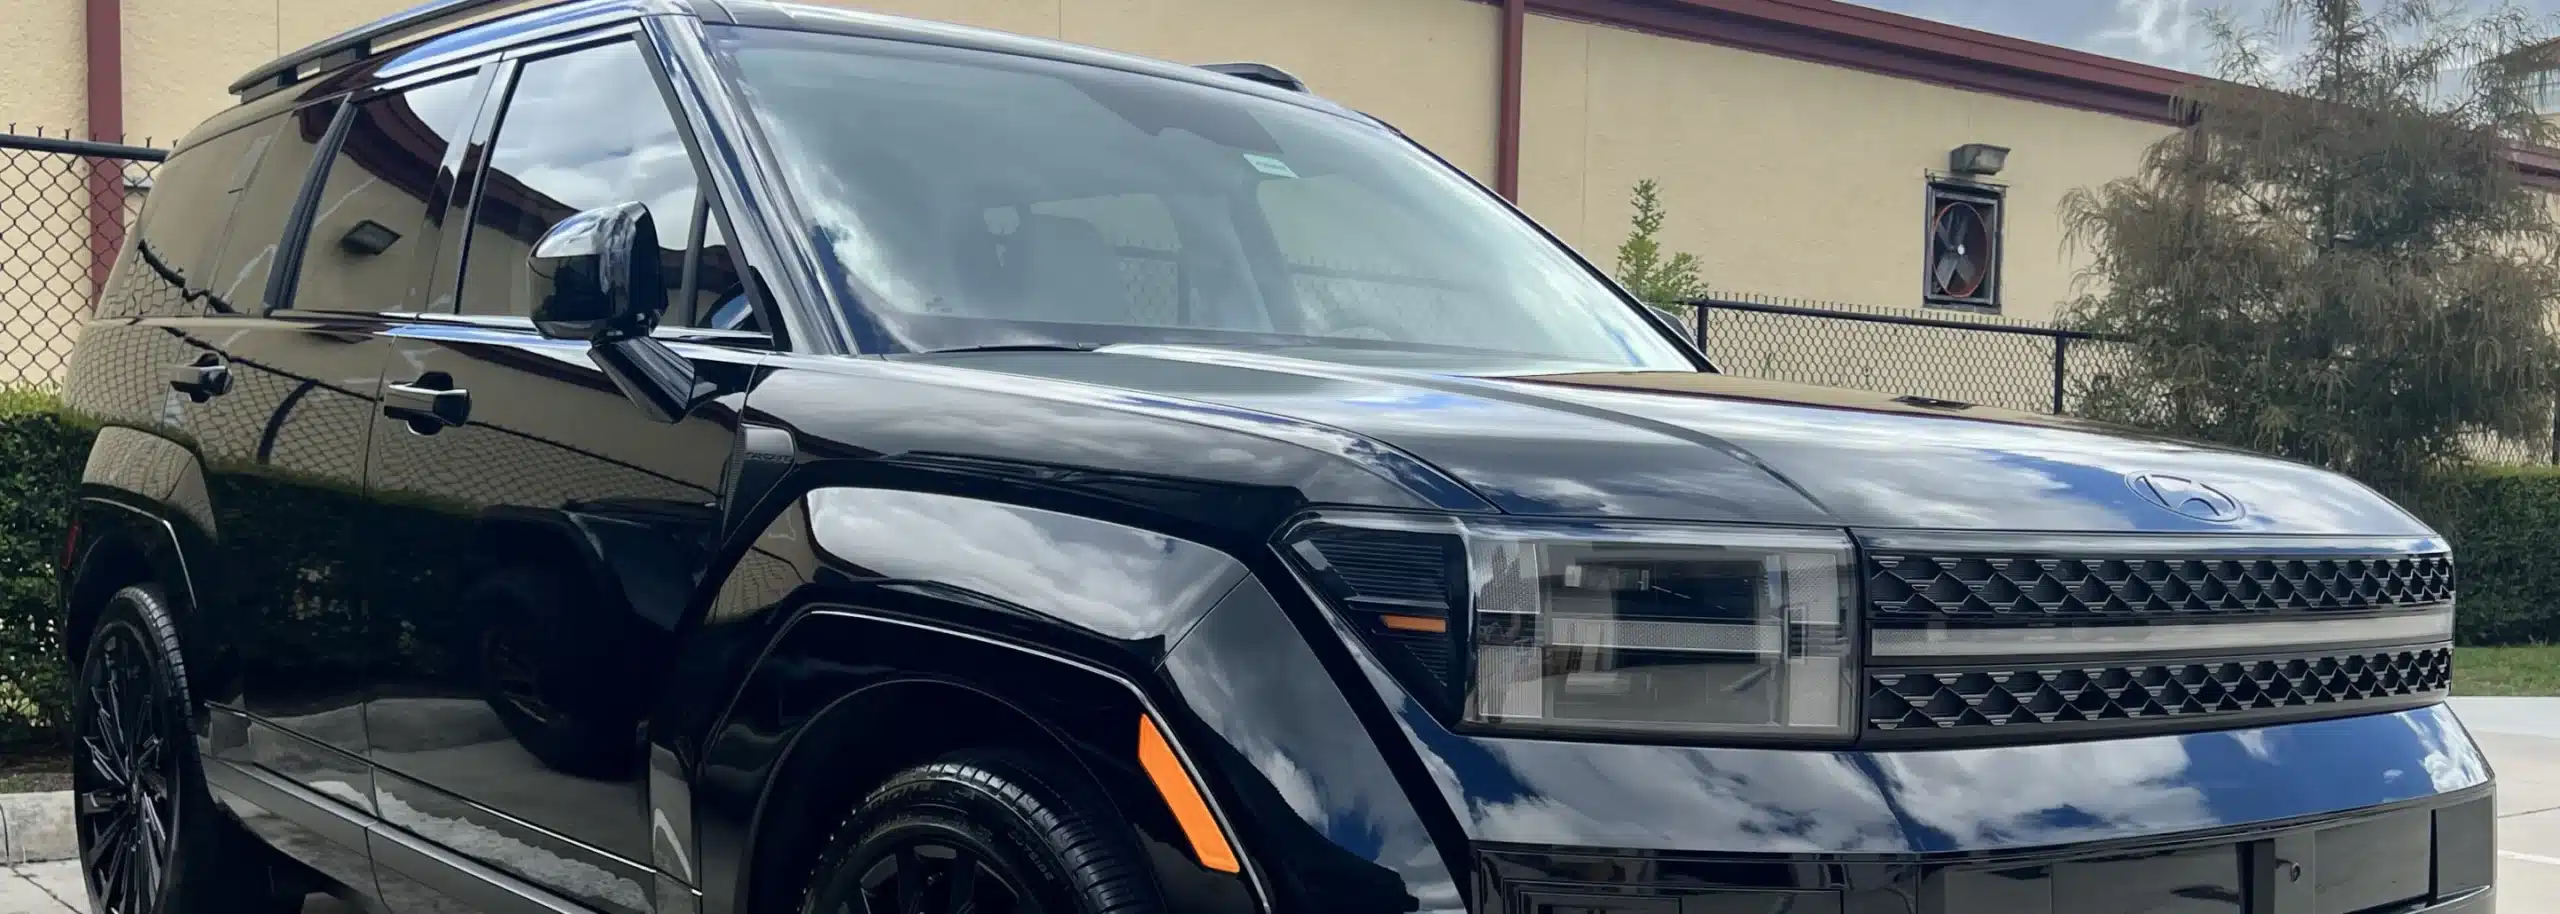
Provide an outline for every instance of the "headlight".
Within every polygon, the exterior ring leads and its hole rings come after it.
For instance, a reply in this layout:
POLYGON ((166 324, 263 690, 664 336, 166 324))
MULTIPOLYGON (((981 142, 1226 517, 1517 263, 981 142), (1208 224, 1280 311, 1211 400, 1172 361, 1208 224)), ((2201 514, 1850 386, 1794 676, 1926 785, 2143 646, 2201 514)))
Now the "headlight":
POLYGON ((1465 724, 1507 730, 1619 735, 1843 740, 1851 734, 1854 671, 1849 636, 1854 598, 1852 546, 1842 532, 1788 528, 1620 523, 1550 523, 1495 519, 1325 513, 1293 527, 1286 546, 1401 680, 1465 724))

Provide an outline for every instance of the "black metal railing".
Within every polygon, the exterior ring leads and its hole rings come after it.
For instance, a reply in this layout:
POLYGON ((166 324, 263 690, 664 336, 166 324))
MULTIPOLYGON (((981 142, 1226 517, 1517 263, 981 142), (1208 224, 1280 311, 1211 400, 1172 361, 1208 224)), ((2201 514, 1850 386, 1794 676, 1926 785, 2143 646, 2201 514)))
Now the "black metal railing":
POLYGON ((0 133, 0 386, 50 386, 57 382, 82 320, 102 287, 148 192, 150 176, 167 151, 148 147, 35 134, 0 133))

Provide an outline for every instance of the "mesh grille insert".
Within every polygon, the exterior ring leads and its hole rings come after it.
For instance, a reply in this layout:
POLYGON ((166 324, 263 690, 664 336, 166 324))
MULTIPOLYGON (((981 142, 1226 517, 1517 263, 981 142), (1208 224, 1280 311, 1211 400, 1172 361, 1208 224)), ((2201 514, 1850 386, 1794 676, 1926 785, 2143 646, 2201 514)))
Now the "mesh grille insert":
POLYGON ((1941 730, 2122 720, 2199 719, 2257 711, 2342 705, 2387 698, 2441 695, 2450 688, 2452 660, 2450 647, 2410 650, 2191 662, 2155 662, 2114 665, 2007 665, 1955 670, 1914 671, 1874 670, 1867 675, 1866 718, 1870 730, 1941 730))
POLYGON ((2447 554, 2336 557, 2039 558, 1989 555, 1948 555, 1887 551, 1870 554, 1866 563, 1866 595, 1874 624, 1889 627, 1942 623, 1999 625, 2030 621, 2378 610, 2438 603, 2454 599, 2453 563, 2447 554))
POLYGON ((1454 541, 1446 538, 1325 526, 1306 537, 1351 593, 1344 595, 1354 599, 1390 600, 1446 607, 1454 541))

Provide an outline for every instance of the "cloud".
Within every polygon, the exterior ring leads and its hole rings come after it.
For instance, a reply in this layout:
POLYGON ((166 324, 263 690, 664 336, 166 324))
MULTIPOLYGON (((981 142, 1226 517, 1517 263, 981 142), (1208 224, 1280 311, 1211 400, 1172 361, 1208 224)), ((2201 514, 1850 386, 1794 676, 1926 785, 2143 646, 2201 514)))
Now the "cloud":
POLYGON ((2139 49, 2141 54, 2148 58, 2187 57, 2199 54, 2198 44, 2203 36, 2197 26, 2190 0, 2116 0, 2118 26, 2098 32, 2099 41, 2125 42, 2139 49))

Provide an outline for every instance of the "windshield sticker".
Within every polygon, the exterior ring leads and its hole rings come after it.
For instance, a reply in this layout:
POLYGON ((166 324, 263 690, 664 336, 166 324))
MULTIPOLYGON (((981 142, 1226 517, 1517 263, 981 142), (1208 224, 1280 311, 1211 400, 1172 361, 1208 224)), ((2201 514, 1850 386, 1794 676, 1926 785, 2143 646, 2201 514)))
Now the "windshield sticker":
POLYGON ((1271 176, 1295 179, 1299 177, 1285 162, 1277 158, 1251 153, 1243 153, 1244 159, 1260 172, 1271 176))

